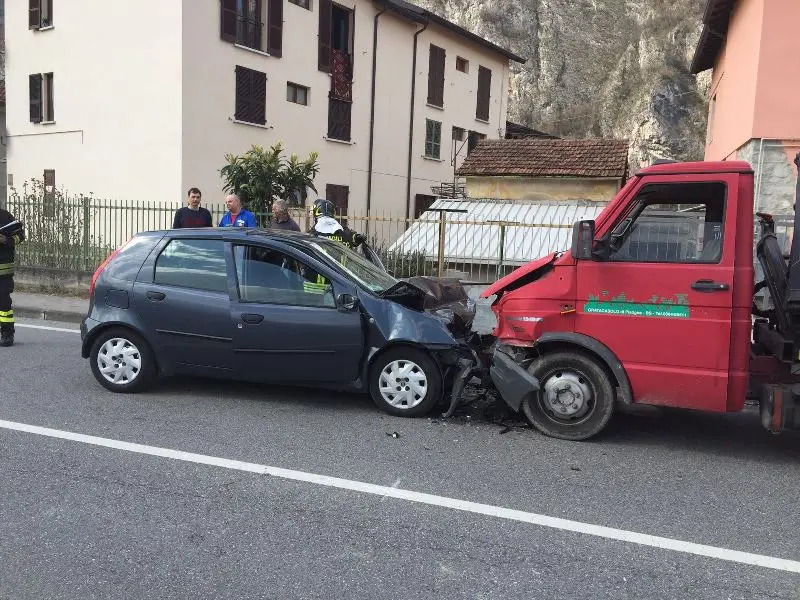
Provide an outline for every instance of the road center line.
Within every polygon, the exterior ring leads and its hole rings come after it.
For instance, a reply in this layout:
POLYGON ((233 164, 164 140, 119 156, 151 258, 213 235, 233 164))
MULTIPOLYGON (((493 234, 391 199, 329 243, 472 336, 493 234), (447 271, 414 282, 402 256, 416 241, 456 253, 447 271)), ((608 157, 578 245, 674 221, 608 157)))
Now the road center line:
POLYGON ((136 453, 264 475, 268 475, 290 480, 408 501, 578 533, 663 549, 788 572, 800 573, 800 561, 784 559, 634 532, 501 507, 363 482, 332 477, 305 472, 158 447, 93 436, 10 421, 0 420, 0 428, 136 453))
POLYGON ((57 327, 45 326, 22 323, 17 322, 14 327, 21 328, 26 328, 44 330, 61 332, 76 333, 80 333, 80 329, 61 328, 57 327))

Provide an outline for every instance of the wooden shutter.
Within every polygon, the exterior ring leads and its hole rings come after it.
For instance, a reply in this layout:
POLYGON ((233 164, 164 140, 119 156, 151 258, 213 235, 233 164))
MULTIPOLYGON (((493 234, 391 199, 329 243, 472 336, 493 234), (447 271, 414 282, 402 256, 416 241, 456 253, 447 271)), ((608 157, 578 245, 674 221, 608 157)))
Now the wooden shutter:
POLYGON ((332 5, 330 0, 319 0, 319 20, 318 43, 318 70, 330 73, 331 61, 332 27, 332 5))
POLYGON ((344 141, 350 141, 351 137, 351 128, 352 104, 347 101, 339 100, 329 96, 328 123, 328 138, 344 141))
POLYGON ((34 74, 29 76, 30 119, 30 121, 34 123, 39 123, 43 121, 42 106, 42 74, 34 74))
POLYGON ((264 125, 266 122, 266 73, 257 71, 251 71, 251 103, 252 117, 251 122, 264 125))
POLYGON ((267 52, 273 56, 278 57, 282 57, 282 38, 283 16, 283 0, 268 0, 267 18, 268 24, 267 47, 267 52))
POLYGON ((220 19, 221 27, 221 39, 227 42, 236 43, 237 33, 237 0, 221 0, 221 15, 220 19))
POLYGON ((444 84, 445 74, 446 53, 444 49, 432 44, 430 46, 429 59, 428 82, 428 103, 435 106, 442 107, 443 103, 444 84))
POLYGON ((349 208, 349 186, 330 184, 326 184, 326 199, 334 204, 337 216, 342 224, 346 224, 346 219, 342 218, 347 216, 349 208))
POLYGON ((29 29, 39 29, 41 22, 41 9, 40 4, 41 0, 29 0, 29 29))
POLYGON ((265 124, 266 100, 266 73, 245 68, 240 66, 236 66, 235 116, 235 120, 258 124, 265 124))
POLYGON ((480 65, 478 75, 478 86, 477 97, 476 118, 488 121, 489 117, 490 91, 491 85, 491 78, 492 74, 490 69, 480 65))

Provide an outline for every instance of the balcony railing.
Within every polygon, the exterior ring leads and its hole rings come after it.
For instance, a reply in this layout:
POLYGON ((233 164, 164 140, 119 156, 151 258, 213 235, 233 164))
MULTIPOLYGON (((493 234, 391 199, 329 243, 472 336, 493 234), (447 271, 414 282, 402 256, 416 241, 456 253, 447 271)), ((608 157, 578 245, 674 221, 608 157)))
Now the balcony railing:
POLYGON ((237 19, 237 28, 236 43, 259 51, 263 50, 262 45, 262 38, 263 24, 259 19, 255 19, 239 16, 237 19))
POLYGON ((331 97, 343 101, 352 101, 352 90, 353 68, 351 55, 337 49, 333 49, 331 53, 331 97))

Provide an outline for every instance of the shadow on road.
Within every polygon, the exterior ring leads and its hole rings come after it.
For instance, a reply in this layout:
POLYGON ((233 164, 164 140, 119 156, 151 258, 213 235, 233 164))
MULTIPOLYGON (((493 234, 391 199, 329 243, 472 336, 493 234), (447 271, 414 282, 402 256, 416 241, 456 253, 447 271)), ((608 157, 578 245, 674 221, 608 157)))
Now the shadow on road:
MULTIPOLYGON (((761 461, 800 464, 800 433, 789 433, 773 436, 761 426, 757 409, 749 407, 742 413, 722 414, 656 407, 638 406, 618 411, 606 430, 597 437, 582 444, 650 449, 682 449, 691 452, 761 461)), ((227 382, 213 379, 201 380, 176 377, 163 380, 152 392, 157 395, 188 396, 216 396, 227 401, 268 403, 273 410, 286 410, 301 407, 316 411, 331 411, 352 413, 375 412, 380 411, 366 394, 333 391, 301 387, 227 382)), ((495 425, 497 434, 519 431, 531 435, 541 435, 532 428, 521 414, 514 414, 491 393, 487 394, 476 388, 466 388, 465 402, 447 422, 455 426, 481 424, 495 425)), ((442 405, 427 416, 439 420, 446 406, 442 405)), ((569 444, 574 442, 553 441, 553 443, 569 444)))

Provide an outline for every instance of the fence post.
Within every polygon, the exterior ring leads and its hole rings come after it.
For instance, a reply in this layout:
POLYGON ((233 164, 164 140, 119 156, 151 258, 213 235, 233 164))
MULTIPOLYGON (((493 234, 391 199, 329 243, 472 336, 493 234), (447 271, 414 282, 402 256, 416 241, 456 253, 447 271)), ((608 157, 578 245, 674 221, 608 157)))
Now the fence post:
POLYGON ((90 218, 89 201, 86 196, 82 196, 81 200, 83 217, 83 234, 82 238, 83 252, 83 263, 82 267, 87 270, 86 266, 89 262, 90 250, 89 252, 90 240, 90 218))
POLYGON ((504 252, 505 234, 506 222, 500 222, 500 237, 498 273, 498 276, 501 276, 503 266, 504 258, 504 252))
POLYGON ((438 255, 438 277, 442 277, 444 270, 445 235, 446 227, 446 211, 440 211, 439 226, 438 255))

